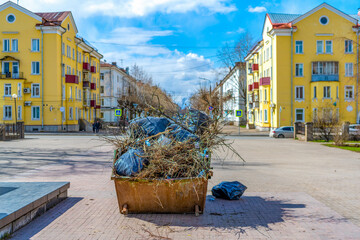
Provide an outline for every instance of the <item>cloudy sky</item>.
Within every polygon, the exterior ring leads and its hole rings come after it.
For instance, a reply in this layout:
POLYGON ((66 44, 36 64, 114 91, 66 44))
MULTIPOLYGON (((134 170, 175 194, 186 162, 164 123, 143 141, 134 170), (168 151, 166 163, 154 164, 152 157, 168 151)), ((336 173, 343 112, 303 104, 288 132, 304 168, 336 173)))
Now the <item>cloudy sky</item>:
MULTIPOLYGON (((219 0, 84 0, 20 0, 20 5, 34 12, 47 11, 58 11, 71 10, 74 16, 80 35, 96 46, 108 62, 115 61, 123 67, 130 66, 136 63, 144 68, 162 88, 175 95, 177 101, 183 97, 189 96, 199 85, 199 81, 204 85, 210 82, 199 78, 209 79, 214 84, 219 77, 217 73, 221 65, 216 55, 219 48, 227 42, 231 43, 236 41, 241 33, 247 31, 251 33, 254 39, 259 39, 266 12, 287 13, 304 13, 322 3, 325 0, 304 0, 298 1, 276 0, 269 1, 219 0)), ((356 0, 331 0, 326 2, 347 13, 356 14, 360 3, 356 0)), ((6 1, 0 0, 1 4, 6 1)))

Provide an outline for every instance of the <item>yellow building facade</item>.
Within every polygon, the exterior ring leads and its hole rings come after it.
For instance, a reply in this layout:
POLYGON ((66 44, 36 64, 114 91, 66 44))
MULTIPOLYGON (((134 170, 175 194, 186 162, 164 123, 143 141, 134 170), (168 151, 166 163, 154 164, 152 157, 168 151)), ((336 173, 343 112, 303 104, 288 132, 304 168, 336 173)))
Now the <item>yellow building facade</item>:
POLYGON ((285 126, 289 126, 296 122, 310 122, 322 111, 330 111, 337 115, 340 121, 348 121, 352 123, 359 123, 359 99, 358 95, 359 71, 359 15, 348 15, 327 4, 324 3, 304 14, 279 14, 267 13, 264 21, 262 39, 250 52, 246 58, 248 72, 247 79, 248 100, 247 105, 249 126, 265 130, 285 126))
POLYGON ((99 52, 82 38, 77 35, 78 31, 71 12, 34 13, 10 1, 0 5, 0 58, 1 63, 0 86, 0 123, 24 122, 26 131, 76 131, 84 129, 100 116, 100 60, 102 56, 99 52))

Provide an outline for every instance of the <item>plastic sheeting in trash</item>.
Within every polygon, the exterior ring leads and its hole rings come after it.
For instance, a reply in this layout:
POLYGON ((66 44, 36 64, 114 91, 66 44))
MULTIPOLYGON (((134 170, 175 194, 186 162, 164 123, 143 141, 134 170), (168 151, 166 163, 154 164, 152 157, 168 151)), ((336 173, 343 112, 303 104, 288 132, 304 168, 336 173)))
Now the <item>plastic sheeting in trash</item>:
POLYGON ((143 169, 144 164, 146 164, 146 159, 140 157, 145 153, 141 150, 137 149, 129 148, 129 150, 125 153, 119 157, 114 166, 117 174, 121 176, 131 176, 139 172, 143 169))
POLYGON ((147 136, 152 136, 165 131, 165 130, 170 123, 169 119, 164 118, 150 117, 144 117, 146 118, 141 118, 133 120, 130 124, 130 127, 131 133, 134 133, 136 139, 142 133, 147 136))
POLYGON ((247 188, 246 186, 237 181, 232 181, 234 182, 222 182, 212 188, 212 195, 216 197, 217 198, 221 198, 231 200, 239 200, 247 188))
POLYGON ((190 140, 198 141, 199 139, 197 136, 188 131, 184 129, 178 125, 174 123, 170 125, 169 125, 166 130, 171 130, 169 134, 171 136, 177 141, 182 142, 190 140))

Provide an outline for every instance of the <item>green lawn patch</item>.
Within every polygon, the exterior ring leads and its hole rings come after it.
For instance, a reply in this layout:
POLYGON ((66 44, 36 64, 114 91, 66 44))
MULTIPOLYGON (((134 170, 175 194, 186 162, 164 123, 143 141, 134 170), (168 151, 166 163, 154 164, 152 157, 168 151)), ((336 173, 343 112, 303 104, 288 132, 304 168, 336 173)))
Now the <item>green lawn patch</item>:
POLYGON ((333 144, 322 144, 329 147, 333 147, 342 149, 347 150, 358 152, 360 152, 360 147, 350 146, 337 146, 333 144))
POLYGON ((246 125, 240 125, 241 128, 246 128, 246 125))

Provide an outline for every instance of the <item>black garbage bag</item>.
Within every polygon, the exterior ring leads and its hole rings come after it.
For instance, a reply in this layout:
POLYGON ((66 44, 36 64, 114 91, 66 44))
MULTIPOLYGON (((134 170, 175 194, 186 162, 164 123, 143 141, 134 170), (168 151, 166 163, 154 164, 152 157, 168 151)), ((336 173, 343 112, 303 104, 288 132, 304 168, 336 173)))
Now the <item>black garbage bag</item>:
POLYGON ((165 130, 170 123, 170 122, 167 118, 151 117, 146 117, 144 118, 139 118, 132 121, 129 126, 130 132, 133 136, 131 137, 137 138, 142 135, 148 136, 152 136, 165 131, 165 130))
POLYGON ((125 153, 119 157, 114 166, 117 174, 121 176, 132 176, 142 170, 144 166, 144 164, 147 164, 147 160, 141 156, 145 153, 141 150, 137 149, 129 148, 129 150, 125 153))
POLYGON ((229 182, 224 181, 217 185, 212 188, 212 195, 216 197, 217 198, 221 198, 231 200, 239 200, 247 188, 246 186, 237 181, 229 182))

